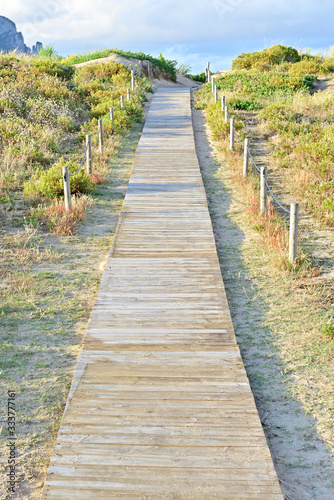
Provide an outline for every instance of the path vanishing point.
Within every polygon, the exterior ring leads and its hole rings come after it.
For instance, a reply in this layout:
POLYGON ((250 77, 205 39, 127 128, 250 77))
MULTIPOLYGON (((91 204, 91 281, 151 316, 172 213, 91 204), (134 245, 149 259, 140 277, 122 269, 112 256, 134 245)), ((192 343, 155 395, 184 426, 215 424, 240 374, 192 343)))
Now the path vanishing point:
POLYGON ((216 499, 283 499, 279 484, 237 344, 220 270, 206 197, 195 148, 189 88, 177 87, 159 90, 155 93, 135 157, 132 173, 112 248, 85 336, 43 492, 43 499, 167 499, 207 500, 216 499))

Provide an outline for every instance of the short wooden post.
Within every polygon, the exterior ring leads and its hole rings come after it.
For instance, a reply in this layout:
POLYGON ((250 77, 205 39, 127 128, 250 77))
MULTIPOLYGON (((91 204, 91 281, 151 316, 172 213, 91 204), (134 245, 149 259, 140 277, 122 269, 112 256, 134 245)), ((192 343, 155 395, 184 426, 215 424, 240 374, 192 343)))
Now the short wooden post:
POLYGON ((125 110, 124 97, 125 96, 120 96, 120 105, 122 110, 125 110))
POLYGON ((214 90, 214 94, 215 102, 218 102, 219 99, 218 94, 218 89, 217 85, 215 85, 214 90))
POLYGON ((289 261, 292 265, 295 261, 297 256, 297 245, 298 225, 299 203, 290 203, 290 220, 289 243, 289 261))
POLYGON ((225 121, 227 124, 228 120, 228 106, 225 106, 225 121))
POLYGON ((261 167, 260 174, 260 213, 261 215, 265 214, 267 207, 267 195, 266 174, 266 167, 261 167))
POLYGON ((243 169, 243 176, 246 177, 248 176, 249 156, 249 145, 250 141, 249 138, 246 138, 245 141, 244 146, 244 150, 243 169))
POLYGON ((112 129, 114 132, 115 128, 114 112, 114 108, 112 106, 110 109, 110 118, 112 125, 112 129))
POLYGON ((103 138, 103 123, 102 119, 99 119, 98 122, 98 130, 99 146, 99 150, 102 155, 103 152, 103 145, 104 147, 103 138))
POLYGON ((231 118, 230 121, 230 149, 233 150, 234 148, 234 118, 231 118))
POLYGON ((134 71, 135 70, 131 69, 131 90, 134 91, 135 87, 135 78, 134 71))
POLYGON ((214 93, 215 82, 215 78, 211 78, 212 93, 213 91, 214 93))
POLYGON ((86 155, 86 172, 87 174, 91 174, 92 172, 92 146, 91 135, 86 135, 86 146, 87 150, 86 155))
POLYGON ((129 102, 131 97, 131 93, 130 89, 127 89, 127 99, 129 102))
POLYGON ((206 71, 207 79, 208 84, 210 81, 211 76, 210 73, 210 62, 208 62, 207 65, 206 71))
POLYGON ((69 167, 65 165, 62 169, 64 188, 64 194, 65 210, 68 212, 72 211, 71 199, 70 180, 69 171, 69 167))
POLYGON ((221 108, 224 113, 225 110, 225 96, 222 96, 221 101, 221 108))

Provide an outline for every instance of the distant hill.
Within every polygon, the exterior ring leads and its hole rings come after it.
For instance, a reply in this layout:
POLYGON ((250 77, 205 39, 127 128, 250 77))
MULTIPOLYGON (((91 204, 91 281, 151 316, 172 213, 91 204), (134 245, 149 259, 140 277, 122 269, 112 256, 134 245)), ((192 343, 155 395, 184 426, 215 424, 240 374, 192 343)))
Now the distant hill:
POLYGON ((23 36, 21 32, 18 32, 15 23, 9 19, 3 16, 0 16, 0 51, 7 52, 14 50, 24 53, 37 53, 41 47, 41 42, 36 42, 36 45, 31 49, 25 45, 23 36))

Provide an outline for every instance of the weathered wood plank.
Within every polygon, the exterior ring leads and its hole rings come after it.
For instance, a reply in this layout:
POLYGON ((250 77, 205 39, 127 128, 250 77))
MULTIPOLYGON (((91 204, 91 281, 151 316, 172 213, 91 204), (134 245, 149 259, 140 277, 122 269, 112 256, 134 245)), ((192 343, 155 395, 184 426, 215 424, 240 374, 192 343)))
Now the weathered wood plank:
POLYGON ((154 97, 134 161, 133 170, 125 199, 117 232, 84 340, 43 493, 44 499, 166 499, 202 500, 221 499, 283 499, 279 485, 236 341, 215 247, 215 243, 203 184, 196 155, 192 125, 189 88, 159 90, 154 97))

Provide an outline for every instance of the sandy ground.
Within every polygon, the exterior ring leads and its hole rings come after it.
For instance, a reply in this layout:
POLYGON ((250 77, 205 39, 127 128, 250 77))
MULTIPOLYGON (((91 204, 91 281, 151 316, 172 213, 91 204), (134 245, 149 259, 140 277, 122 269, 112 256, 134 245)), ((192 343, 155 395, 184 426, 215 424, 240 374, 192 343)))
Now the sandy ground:
MULTIPOLYGON (((254 231, 248 230, 242 222, 243 202, 231 188, 229 173, 223 169, 222 176, 217 181, 217 171, 221 172, 222 156, 219 157, 210 138, 203 111, 193 109, 193 117, 196 147, 206 190, 222 272, 237 338, 263 426, 284 496, 286 500, 327 500, 334 499, 333 471, 332 458, 325 444, 318 436, 313 418, 305 414, 299 403, 291 397, 273 346, 263 325, 265 310, 255 283, 248 272, 245 264, 246 254, 253 260, 252 253, 254 249, 254 231)), ((268 273, 267 269, 258 268, 258 272, 268 273)))
POLYGON ((325 92, 328 93, 333 93, 334 91, 334 80, 330 78, 319 78, 314 85, 313 89, 311 90, 311 94, 315 93, 319 91, 325 92))

